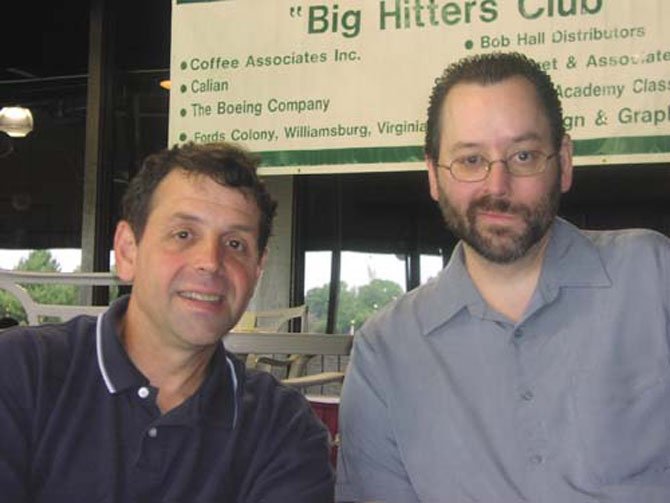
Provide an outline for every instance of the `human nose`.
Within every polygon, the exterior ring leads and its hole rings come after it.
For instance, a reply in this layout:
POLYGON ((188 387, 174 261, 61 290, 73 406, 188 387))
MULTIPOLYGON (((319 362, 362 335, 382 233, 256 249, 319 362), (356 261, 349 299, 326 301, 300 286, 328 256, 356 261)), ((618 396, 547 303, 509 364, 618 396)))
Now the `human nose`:
POLYGON ((506 161, 503 159, 499 159, 490 162, 489 167, 489 172, 487 177, 485 180, 488 192, 495 195, 502 195, 508 193, 512 174, 510 174, 506 161))
POLYGON ((194 247, 193 262, 194 267, 199 271, 213 273, 217 272, 219 270, 221 263, 221 254, 219 241, 215 239, 203 239, 194 247))

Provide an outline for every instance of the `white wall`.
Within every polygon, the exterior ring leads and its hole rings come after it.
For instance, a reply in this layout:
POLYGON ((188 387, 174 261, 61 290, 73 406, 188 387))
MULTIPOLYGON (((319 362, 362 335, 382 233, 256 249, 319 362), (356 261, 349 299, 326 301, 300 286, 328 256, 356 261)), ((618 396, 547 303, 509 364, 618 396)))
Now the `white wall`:
POLYGON ((269 253, 264 272, 257 286, 255 294, 250 303, 249 309, 258 310, 289 307, 289 293, 291 274, 291 252, 293 184, 293 176, 270 176, 263 178, 271 194, 278 202, 277 214, 275 218, 273 234, 270 239, 268 246, 269 253))

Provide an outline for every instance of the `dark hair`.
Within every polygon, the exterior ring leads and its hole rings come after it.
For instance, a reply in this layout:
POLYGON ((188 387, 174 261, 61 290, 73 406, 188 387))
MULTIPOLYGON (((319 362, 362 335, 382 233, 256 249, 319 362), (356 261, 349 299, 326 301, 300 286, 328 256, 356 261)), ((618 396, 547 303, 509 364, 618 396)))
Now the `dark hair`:
POLYGON ((538 98, 544 107, 549 121, 552 137, 552 142, 555 149, 559 150, 565 131, 562 114, 562 106, 556 90, 548 74, 542 69, 538 63, 519 53, 514 52, 508 53, 493 52, 493 53, 476 55, 464 58, 448 66, 437 80, 430 97, 425 137, 424 154, 434 162, 438 161, 439 156, 441 133, 441 111, 444 100, 451 89, 457 84, 463 82, 468 83, 491 84, 498 83, 511 77, 520 76, 527 79, 535 88, 538 98))
POLYGON ((264 252, 271 234, 277 203, 272 198, 257 174, 260 158, 239 146, 228 143, 197 144, 189 143, 164 150, 146 157, 138 174, 131 180, 122 202, 123 219, 129 222, 138 242, 141 240, 151 208, 153 194, 160 183, 172 170, 179 169, 191 174, 203 175, 223 186, 238 188, 247 196, 253 197, 261 213, 259 228, 258 250, 260 254, 264 252))
POLYGON ((19 325, 19 322, 15 319, 9 316, 4 316, 0 318, 0 329, 10 328, 11 327, 19 325))

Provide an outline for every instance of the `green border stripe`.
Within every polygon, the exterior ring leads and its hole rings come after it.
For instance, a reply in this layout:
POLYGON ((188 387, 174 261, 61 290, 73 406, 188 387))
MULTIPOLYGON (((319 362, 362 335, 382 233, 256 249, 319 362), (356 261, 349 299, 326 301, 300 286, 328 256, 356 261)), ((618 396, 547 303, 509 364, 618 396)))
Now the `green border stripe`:
POLYGON ((423 151, 421 147, 409 146, 407 147, 387 147, 332 149, 312 150, 278 151, 260 152, 264 167, 274 166, 278 167, 285 166, 307 166, 330 165, 387 163, 416 162, 423 160, 423 151))
POLYGON ((666 153, 670 152, 670 136, 641 136, 637 137, 600 138, 596 139, 580 140, 575 141, 575 156, 597 156, 616 155, 639 154, 649 154, 666 153))
MULTIPOLYGON (((387 163, 419 162, 423 160, 423 148, 418 146, 407 146, 405 147, 384 147, 308 150, 284 151, 270 151, 260 152, 264 167, 307 166, 387 163)), ((670 153, 670 136, 642 136, 638 137, 605 138, 582 140, 574 141, 575 156, 599 156, 641 154, 670 153)))

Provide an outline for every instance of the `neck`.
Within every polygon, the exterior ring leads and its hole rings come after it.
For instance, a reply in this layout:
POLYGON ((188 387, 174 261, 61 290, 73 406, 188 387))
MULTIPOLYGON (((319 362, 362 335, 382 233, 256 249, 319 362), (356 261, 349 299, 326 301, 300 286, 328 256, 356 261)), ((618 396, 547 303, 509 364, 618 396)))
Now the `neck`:
POLYGON ((147 331, 139 330, 129 323, 128 312, 121 326, 122 342, 131 361, 149 380, 152 386, 158 388, 157 405, 163 414, 181 404, 196 392, 204 380, 207 373, 208 365, 216 349, 214 346, 192 349, 169 347, 164 342, 151 337, 147 331))
POLYGON ((537 243, 521 258, 511 263, 503 264, 495 263, 483 257, 468 245, 464 243, 464 255, 466 267, 476 287, 489 306, 514 322, 518 322, 526 310, 539 280, 547 244, 549 240, 549 231, 545 236, 537 243))

